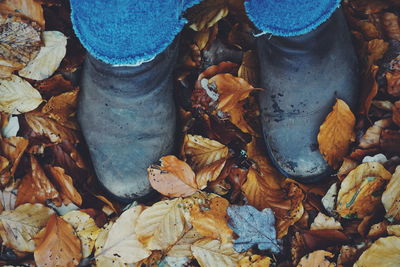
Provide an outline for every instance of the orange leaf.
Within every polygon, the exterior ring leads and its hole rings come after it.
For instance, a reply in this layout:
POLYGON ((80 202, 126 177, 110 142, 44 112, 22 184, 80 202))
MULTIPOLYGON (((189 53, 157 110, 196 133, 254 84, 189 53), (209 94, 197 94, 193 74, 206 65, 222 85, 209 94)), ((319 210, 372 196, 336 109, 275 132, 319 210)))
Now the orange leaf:
POLYGON ((82 257, 80 240, 74 233, 73 227, 61 218, 54 214, 50 218, 46 226, 36 237, 36 244, 37 246, 34 252, 35 263, 36 263, 38 267, 47 266, 57 266, 74 267, 78 265, 82 257))
POLYGON ((1 140, 0 141, 0 147, 2 155, 6 157, 10 162, 11 166, 11 175, 13 175, 18 165, 20 160, 28 145, 28 140, 22 137, 12 137, 8 138, 5 138, 1 140))
POLYGON ((53 185, 49 180, 38 162, 32 154, 30 158, 31 166, 31 170, 22 180, 22 182, 18 189, 16 204, 16 206, 26 203, 38 203, 45 204, 46 200, 51 199, 55 199, 59 198, 59 194, 53 185))
POLYGON ((400 126, 400 101, 396 101, 393 106, 392 113, 393 111, 392 118, 393 122, 399 126, 400 126))
POLYGON ((45 20, 43 14, 43 10, 41 5, 40 2, 33 0, 2 0, 0 6, 0 10, 5 11, 11 12, 15 12, 17 9, 19 14, 20 13, 24 15, 26 17, 37 22, 43 27, 45 24, 45 20))
POLYGON ((148 176, 151 186, 156 190, 162 194, 169 197, 182 197, 189 196, 193 194, 199 190, 195 178, 195 174, 192 170, 188 164, 171 155, 160 158, 161 166, 153 165, 148 169, 148 176))
POLYGON ((68 205, 71 201, 72 202, 78 206, 82 205, 82 198, 81 196, 74 186, 72 178, 69 175, 65 174, 65 170, 63 168, 59 167, 55 167, 48 165, 46 167, 57 184, 60 191, 61 198, 63 199, 64 204, 68 205))
POLYGON ((400 96, 400 72, 396 72, 392 73, 391 72, 387 72, 386 74, 387 84, 387 92, 393 96, 397 97, 400 96))
POLYGON ((320 127, 320 131, 317 137, 320 151, 327 162, 335 169, 339 168, 344 156, 346 156, 348 152, 350 144, 355 138, 354 128, 355 124, 355 117, 348 106, 344 101, 337 99, 337 101, 333 108, 333 112, 329 113, 324 122, 320 127))
POLYGON ((225 199, 221 197, 216 197, 211 200, 209 209, 202 210, 202 208, 197 203, 192 207, 190 211, 191 215, 191 222, 195 230, 203 236, 215 239, 220 239, 222 243, 226 243, 232 240, 232 231, 227 224, 228 217, 227 214, 227 207, 229 206, 229 202, 225 199))

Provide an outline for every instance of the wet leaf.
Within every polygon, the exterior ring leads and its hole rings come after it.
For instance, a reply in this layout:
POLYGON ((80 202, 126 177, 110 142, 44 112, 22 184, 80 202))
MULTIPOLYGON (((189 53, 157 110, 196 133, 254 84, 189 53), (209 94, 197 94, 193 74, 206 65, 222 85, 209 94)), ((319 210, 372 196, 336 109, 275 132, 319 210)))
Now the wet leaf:
POLYGON ((139 217, 136 227, 136 233, 140 242, 144 243, 146 248, 153 250, 164 249, 177 242, 181 236, 185 233, 188 227, 183 212, 183 205, 181 197, 171 200, 167 200, 158 202, 142 212, 139 217))
POLYGON ((82 255, 84 258, 90 255, 94 247, 96 239, 100 231, 95 222, 87 213, 80 211, 70 211, 61 217, 72 226, 76 234, 81 241, 82 249, 82 255))
POLYGON ((55 214, 53 214, 48 221, 46 227, 36 236, 35 241, 37 246, 34 252, 35 263, 36 263, 38 267, 51 266, 60 266, 73 267, 78 265, 82 257, 81 250, 81 244, 79 238, 74 233, 72 226, 55 214))
POLYGON ((227 243, 231 241, 233 232, 228 226, 227 223, 228 218, 227 213, 227 209, 230 203, 225 199, 221 197, 214 197, 210 202, 209 209, 202 210, 201 206, 197 204, 192 207, 190 211, 191 217, 191 223, 196 231, 203 236, 214 239, 219 239, 223 243, 227 243))
POLYGON ((195 174, 192 170, 188 164, 180 160, 174 156, 165 156, 160 159, 161 166, 153 165, 148 169, 148 176, 151 186, 156 190, 162 194, 166 196, 173 197, 182 197, 189 196, 195 193, 199 190, 196 183, 195 174))
POLYGON ((81 196, 75 187, 74 187, 72 178, 68 175, 66 174, 64 169, 60 167, 55 167, 48 165, 47 164, 46 169, 47 169, 58 186, 60 193, 60 195, 63 200, 64 204, 68 205, 71 202, 79 206, 82 204, 82 198, 81 196))
POLYGON ((399 222, 400 220, 400 166, 398 166, 395 172, 391 178, 385 190, 382 195, 382 202, 385 208, 386 212, 386 218, 391 221, 394 222, 399 222))
POLYGON ((234 251, 231 243, 227 243, 223 244, 216 240, 206 238, 200 240, 196 242, 191 246, 192 252, 201 267, 213 267, 217 266, 236 267, 238 262, 241 257, 238 253, 234 251))
POLYGON ((379 203, 383 189, 387 181, 391 178, 391 174, 379 163, 375 162, 371 162, 367 163, 363 163, 349 173, 342 183, 338 194, 337 203, 337 211, 342 217, 350 219, 361 218, 371 214, 379 203))
POLYGON ((11 75, 11 77, 8 81, 7 79, 0 80, 0 95, 2 96, 0 100, 0 111, 5 112, 12 114, 19 114, 31 111, 38 107, 42 102, 43 100, 39 92, 34 88, 26 81, 15 75, 11 75))
POLYGON ((336 221, 335 218, 327 216, 320 212, 319 212, 317 216, 316 218, 315 216, 314 222, 311 224, 310 229, 313 230, 332 229, 341 230, 342 228, 340 222, 336 221))
POLYGON ((120 261, 128 264, 137 262, 150 256, 151 252, 143 246, 143 245, 138 239, 137 233, 135 229, 138 224, 139 216, 142 212, 143 208, 142 206, 135 206, 124 212, 115 222, 111 227, 105 239, 104 244, 98 250, 97 246, 95 256, 98 259, 104 257, 113 260, 120 261))
POLYGON ((337 99, 336 103, 333 108, 333 112, 329 113, 324 122, 320 127, 319 133, 317 137, 320 151, 329 165, 336 169, 339 168, 344 156, 348 153, 350 143, 355 139, 354 127, 355 125, 355 117, 348 106, 343 100, 337 99))
POLYGON ((33 238, 47 223, 50 217, 54 212, 50 209, 40 204, 25 204, 18 206, 15 210, 3 211, 0 215, 0 234, 3 241, 6 245, 19 251, 33 252, 35 248, 35 244, 33 238))
POLYGON ((189 27, 196 31, 200 31, 211 27, 228 14, 228 8, 225 0, 206 0, 208 1, 203 1, 199 4, 191 8, 187 12, 187 17, 191 24, 190 23, 189 27))
POLYGON ((31 79, 36 80, 41 80, 45 79, 49 77, 56 71, 60 64, 66 53, 67 37, 63 33, 56 31, 45 31, 42 35, 44 42, 44 46, 40 48, 39 54, 32 60, 22 69, 18 73, 20 76, 31 79))
POLYGON ((32 154, 30 158, 31 166, 31 170, 28 174, 24 176, 18 190, 16 204, 17 206, 26 203, 38 203, 45 204, 48 199, 56 200, 60 197, 58 192, 48 178, 39 163, 32 154))
POLYGON ((261 211, 261 212, 249 205, 239 206, 231 205, 233 206, 228 207, 228 213, 229 219, 228 224, 239 237, 239 238, 234 241, 234 249, 239 252, 244 252, 256 244, 260 250, 270 250, 274 253, 280 253, 280 248, 276 240, 275 219, 274 214, 271 209, 267 208, 261 211))
POLYGON ((389 267, 396 266, 400 264, 400 237, 391 236, 389 237, 381 238, 376 241, 365 251, 363 253, 354 265, 354 267, 377 267, 375 266, 384 267, 389 267))
POLYGON ((322 250, 317 250, 307 255, 302 258, 297 266, 298 267, 309 267, 313 266, 317 267, 334 267, 337 266, 328 259, 333 259, 334 255, 330 252, 322 250))

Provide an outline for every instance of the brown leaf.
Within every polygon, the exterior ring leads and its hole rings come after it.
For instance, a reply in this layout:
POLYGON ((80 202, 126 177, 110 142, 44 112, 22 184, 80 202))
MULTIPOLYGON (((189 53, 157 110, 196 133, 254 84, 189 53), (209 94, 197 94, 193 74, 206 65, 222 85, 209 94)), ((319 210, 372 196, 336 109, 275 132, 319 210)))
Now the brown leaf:
POLYGON ((375 39, 373 40, 372 40, 367 43, 368 51, 368 65, 377 64, 377 61, 381 59, 388 49, 389 47, 389 43, 386 42, 382 39, 375 39))
POLYGON ((44 27, 45 23, 42 6, 41 6, 40 2, 39 2, 35 0, 3 0, 0 4, 0 10, 2 10, 2 12, 14 12, 19 13, 24 16, 34 21, 38 22, 41 26, 42 27, 44 27))
POLYGON ((29 142, 28 140, 22 137, 8 137, 10 138, 5 138, 1 140, 0 139, 0 144, 1 154, 6 157, 9 161, 10 163, 11 169, 10 171, 11 175, 14 175, 16 168, 17 168, 21 158, 27 147, 29 142))
POLYGON ((82 257, 80 240, 74 233, 72 226, 54 213, 50 218, 46 226, 36 237, 35 242, 37 246, 34 252, 35 263, 36 263, 38 267, 51 266, 58 266, 73 267, 78 265, 82 257))
POLYGON ((40 81, 34 82, 34 86, 42 95, 44 97, 47 99, 54 96, 60 95, 64 93, 77 90, 73 86, 71 81, 65 79, 62 75, 63 74, 56 74, 51 77, 47 79, 40 81))
POLYGON ((345 157, 341 166, 339 170, 338 171, 337 176, 341 181, 347 176, 349 172, 356 168, 359 164, 358 162, 353 160, 346 157, 345 157))
POLYGON ((64 141, 67 141, 74 144, 78 143, 79 141, 77 134, 74 130, 68 128, 61 125, 56 121, 50 118, 45 114, 38 112, 30 112, 25 114, 25 119, 29 126, 36 134, 46 136, 51 142, 56 143, 60 143, 64 141))
POLYGON ((243 54, 243 58, 242 63, 238 71, 238 77, 242 78, 247 81, 247 82, 253 86, 257 86, 258 82, 258 59, 255 51, 251 50, 248 50, 243 54))
POLYGON ((310 230, 321 230, 325 229, 336 230, 342 230, 342 226, 341 226, 340 222, 336 221, 335 218, 327 216, 320 212, 319 212, 317 216, 314 220, 310 227, 310 230))
POLYGON ((380 147, 383 153, 384 152, 392 153, 396 154, 400 153, 400 130, 395 130, 385 129, 381 132, 380 141, 380 147))
POLYGON ((233 236, 233 232, 227 224, 228 217, 227 214, 227 207, 229 206, 229 202, 225 199, 220 197, 214 197, 211 201, 208 209, 201 210, 203 209, 197 203, 190 209, 191 218, 191 222, 195 230, 204 237, 208 237, 214 239, 219 239, 223 243, 227 243, 232 241, 233 236))
POLYGON ((373 39, 380 39, 380 34, 375 25, 369 22, 365 21, 358 21, 357 24, 359 25, 357 25, 361 30, 361 31, 366 39, 370 40, 373 39))
POLYGON ((196 183, 195 174, 187 163, 184 162, 175 157, 170 155, 160 158, 161 166, 153 165, 148 169, 148 176, 151 186, 156 190, 162 194, 166 196, 173 197, 180 197, 189 196, 193 194, 199 190, 196 183))
POLYGON ((361 138, 359 142, 359 147, 365 149, 379 147, 379 146, 382 130, 390 126, 392 124, 392 120, 390 118, 388 119, 383 119, 375 122, 374 125, 367 129, 365 133, 361 138))
POLYGON ((332 112, 328 114, 324 123, 320 126, 320 130, 318 136, 319 149, 322 154, 329 165, 336 169, 339 168, 344 156, 348 153, 350 143, 355 139, 354 127, 355 125, 355 117, 348 106, 344 101, 337 99, 337 101, 333 108, 332 112))
POLYGON ((225 0, 206 0, 208 1, 203 1, 199 4, 194 6, 187 11, 187 17, 189 21, 189 27, 196 31, 200 31, 204 29, 207 29, 211 27, 228 14, 228 7, 225 0))
POLYGON ((388 72, 386 73, 387 87, 387 92, 393 96, 397 97, 400 96, 400 72, 396 72, 392 73, 393 72, 388 72))
POLYGON ((386 217, 389 221, 394 222, 400 222, 400 168, 398 165, 395 172, 391 178, 385 190, 382 195, 382 202, 385 208, 386 212, 386 217))
POLYGON ((337 204, 337 211, 341 217, 352 219, 355 218, 362 218, 371 214, 379 203, 383 189, 388 179, 390 179, 391 175, 380 163, 374 162, 368 162, 360 165, 355 169, 351 171, 343 181, 340 189, 338 193, 337 204))
POLYGON ((394 123, 398 126, 400 126, 400 101, 396 101, 393 106, 392 109, 393 114, 392 115, 392 119, 394 123))
POLYGON ((397 15, 396 17, 396 14, 389 12, 385 12, 382 17, 382 23, 386 34, 390 39, 394 39, 395 40, 400 41, 400 28, 398 20, 399 19, 397 15))
POLYGON ((298 267, 309 267, 313 266, 317 267, 334 267, 337 266, 328 259, 332 259, 335 255, 330 252, 322 250, 317 250, 307 255, 302 258, 297 266, 298 267))
POLYGON ((65 174, 65 170, 64 169, 60 167, 55 167, 47 164, 46 168, 49 172, 56 183, 59 189, 61 198, 62 198, 64 204, 67 205, 72 202, 78 206, 82 206, 82 198, 81 196, 74 186, 72 178, 69 175, 65 174))
POLYGON ((333 230, 326 229, 322 230, 302 230, 302 234, 306 245, 311 251, 318 249, 327 248, 327 247, 339 244, 348 242, 348 237, 342 232, 337 230, 333 230))
POLYGON ((200 86, 199 82, 204 78, 209 79, 218 74, 229 73, 233 75, 236 75, 238 71, 239 65, 235 63, 227 61, 223 61, 216 65, 213 65, 209 67, 199 75, 199 76, 196 83, 196 87, 200 86))
POLYGON ((33 155, 30 156, 31 167, 31 171, 23 178, 18 190, 16 204, 16 206, 26 203, 38 203, 45 204, 46 200, 50 199, 54 200, 59 198, 59 194, 53 185, 48 179, 39 163, 33 155))

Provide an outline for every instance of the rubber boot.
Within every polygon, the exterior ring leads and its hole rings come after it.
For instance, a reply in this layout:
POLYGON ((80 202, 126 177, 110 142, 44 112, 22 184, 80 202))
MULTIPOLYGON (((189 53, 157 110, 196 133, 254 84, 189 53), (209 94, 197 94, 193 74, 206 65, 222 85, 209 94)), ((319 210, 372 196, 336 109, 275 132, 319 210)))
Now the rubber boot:
POLYGON ((330 111, 337 98, 344 100, 351 108, 357 103, 357 94, 359 81, 358 62, 351 40, 350 34, 342 10, 338 8, 328 20, 311 32, 303 35, 292 37, 279 37, 265 35, 257 39, 257 47, 261 71, 260 87, 265 88, 259 97, 264 138, 266 143, 266 148, 271 160, 283 175, 293 178, 305 183, 318 181, 330 175, 332 171, 318 150, 317 137, 320 126, 330 111))
POLYGON ((176 112, 173 96, 173 86, 172 73, 177 57, 178 48, 176 39, 167 49, 152 60, 137 66, 113 66, 100 61, 89 55, 84 64, 81 83, 81 91, 78 110, 78 119, 87 143, 96 174, 101 184, 116 198, 123 201, 136 199, 146 196, 152 191, 147 177, 147 168, 153 163, 157 162, 161 156, 171 153, 174 147, 174 143, 176 112))

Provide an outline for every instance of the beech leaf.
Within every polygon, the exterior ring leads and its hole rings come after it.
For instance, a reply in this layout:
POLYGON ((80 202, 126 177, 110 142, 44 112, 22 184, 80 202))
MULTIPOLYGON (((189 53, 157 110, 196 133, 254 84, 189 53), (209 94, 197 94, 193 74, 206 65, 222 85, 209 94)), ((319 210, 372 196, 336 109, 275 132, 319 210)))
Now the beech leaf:
POLYGON ((0 215, 0 234, 3 241, 6 246, 13 248, 19 251, 33 252, 35 248, 35 244, 33 238, 46 224, 52 214, 54 214, 53 210, 46 207, 41 204, 31 204, 20 205, 14 210, 3 211, 0 215))
POLYGON ((274 214, 272 210, 268 208, 261 211, 259 211, 250 205, 240 206, 233 205, 228 208, 228 216, 230 217, 228 224, 239 237, 239 238, 234 241, 234 249, 239 252, 243 252, 249 249, 254 245, 257 245, 260 250, 270 250, 274 253, 280 253, 280 248, 276 239, 275 220, 274 214))
POLYGON ((208 239, 210 238, 205 238, 196 242, 191 246, 192 252, 201 267, 213 267, 217 266, 232 267, 236 267, 238 262, 240 258, 240 254, 234 251, 231 243, 221 244, 218 240, 208 239))
POLYGON ((353 267, 388 267, 399 266, 400 262, 400 237, 392 236, 388 236, 390 237, 381 238, 377 240, 365 251, 363 253, 356 262, 353 267))
POLYGON ((382 195, 382 202, 384 206, 387 213, 386 214, 386 218, 390 221, 400 222, 400 166, 398 166, 395 172, 389 182, 385 190, 382 195))
POLYGON ((301 258, 301 259, 297 267, 309 267, 313 266, 324 267, 335 267, 336 265, 328 260, 327 258, 333 258, 335 255, 330 252, 322 250, 317 250, 301 258))

